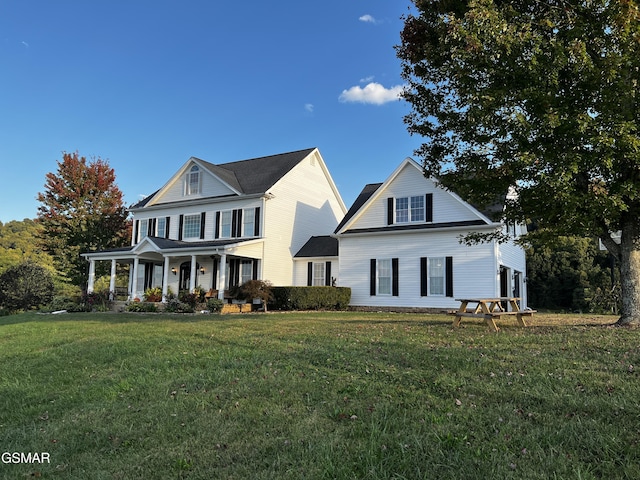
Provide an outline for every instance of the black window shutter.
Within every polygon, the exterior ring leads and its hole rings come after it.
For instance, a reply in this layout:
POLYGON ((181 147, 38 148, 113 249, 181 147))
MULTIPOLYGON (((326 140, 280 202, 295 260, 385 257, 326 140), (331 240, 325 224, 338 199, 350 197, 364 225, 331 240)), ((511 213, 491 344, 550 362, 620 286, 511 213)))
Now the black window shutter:
POLYGON ((237 213, 237 226, 236 237, 242 237, 242 220, 243 210, 238 208, 237 213))
POLYGON ((376 271, 377 273, 376 259, 371 259, 370 262, 370 295, 375 297, 376 293, 376 271))
POLYGON ((237 236, 236 231, 238 223, 237 218, 237 214, 238 210, 233 210, 232 214, 231 237, 233 238, 237 236))
POLYGON ((325 286, 331 286, 331 261, 327 261, 325 265, 325 286))
POLYGON ((260 236, 260 207, 256 207, 255 209, 254 224, 254 236, 260 236))
POLYGON ((394 199, 395 198, 391 197, 387 199, 387 225, 392 225, 394 222, 394 199))
POLYGON ((425 197, 425 221, 428 222, 433 222, 433 195, 432 193, 428 193, 425 197))
POLYGON ((216 256, 213 260, 213 267, 212 278, 213 276, 212 283, 212 287, 213 289, 217 289, 219 259, 216 256))
POLYGON ((399 296, 399 262, 398 258, 392 258, 392 294, 394 296, 399 296))
POLYGON ((427 263, 428 261, 426 257, 420 257, 420 286, 421 296, 428 296, 428 280, 427 263))
POLYGON ((252 262, 252 279, 254 280, 258 280, 258 260, 256 259, 255 258, 252 262))
POLYGON ((139 229, 139 225, 140 221, 138 220, 136 220, 134 224, 133 235, 133 243, 136 244, 138 243, 138 239, 137 237, 139 229))
POLYGON ((308 262, 307 265, 307 286, 312 286, 313 282, 313 262, 308 262))
POLYGON ((183 231, 184 219, 184 215, 181 214, 179 217, 179 225, 178 240, 182 240, 183 238, 183 231))
POLYGON ((202 212, 201 214, 200 225, 200 239, 204 239, 205 237, 206 216, 206 212, 202 212))
POLYGON ((217 211, 215 217, 215 237, 216 239, 220 238, 220 221, 221 215, 220 211, 217 211))
POLYGON ((445 269, 446 269, 445 273, 446 289, 446 297, 454 297, 453 290, 453 260, 450 256, 446 258, 445 269))
POLYGON ((166 217, 165 228, 165 238, 167 238, 168 240, 170 233, 170 216, 168 216, 166 217))
POLYGON ((150 219, 148 220, 147 231, 147 236, 153 236, 154 230, 155 219, 150 219))

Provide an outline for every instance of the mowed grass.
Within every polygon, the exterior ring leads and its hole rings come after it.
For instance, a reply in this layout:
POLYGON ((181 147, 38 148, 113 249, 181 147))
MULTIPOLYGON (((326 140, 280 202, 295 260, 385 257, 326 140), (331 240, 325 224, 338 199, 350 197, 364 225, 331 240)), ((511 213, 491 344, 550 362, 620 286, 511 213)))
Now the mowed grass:
POLYGON ((22 315, 0 318, 0 452, 47 452, 51 463, 37 464, 0 463, 0 478, 121 479, 484 479, 567 479, 640 478, 640 330, 610 327, 614 317, 536 315, 529 329, 518 328, 513 319, 499 322, 502 331, 493 334, 482 322, 464 321, 461 329, 451 329, 451 317, 434 315, 340 312, 332 313, 278 313, 230 316, 184 316, 122 314, 22 315))

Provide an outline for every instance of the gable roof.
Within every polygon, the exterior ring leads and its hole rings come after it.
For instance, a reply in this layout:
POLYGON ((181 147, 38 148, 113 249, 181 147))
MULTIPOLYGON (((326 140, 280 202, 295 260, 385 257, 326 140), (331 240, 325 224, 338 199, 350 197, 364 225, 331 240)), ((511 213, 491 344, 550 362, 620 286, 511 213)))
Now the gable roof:
MULTIPOLYGON (((410 157, 406 157, 403 161, 383 183, 367 184, 363 189, 343 219, 335 230, 333 234, 343 233, 376 232, 398 230, 412 230, 491 225, 497 212, 502 211, 503 204, 495 204, 485 209, 480 208, 467 202, 451 190, 446 190, 450 195, 471 210, 477 218, 474 220, 470 220, 458 222, 452 222, 411 225, 396 225, 376 228, 354 229, 343 230, 355 221, 354 217, 367 209, 369 204, 382 194, 385 189, 389 186, 406 166, 410 165, 416 168, 416 170, 423 171, 418 163, 410 157)), ((437 179, 431 178, 434 183, 438 184, 437 179)))
POLYGON ((367 184, 363 189, 354 202, 348 211, 343 219, 335 229, 334 233, 337 233, 353 216, 367 201, 378 189, 384 183, 376 183, 374 184, 367 184))
POLYGON ((295 258, 314 257, 338 257, 338 239, 327 235, 325 236, 312 236, 294 256, 295 258))
MULTIPOLYGON (((180 175, 190 162, 196 162, 234 190, 240 194, 248 195, 265 193, 299 163, 316 149, 315 147, 302 150, 268 156, 219 164, 214 164, 192 156, 189 160, 173 178, 180 175)), ((132 209, 143 207, 153 200, 167 185, 139 202, 131 206, 132 209)))

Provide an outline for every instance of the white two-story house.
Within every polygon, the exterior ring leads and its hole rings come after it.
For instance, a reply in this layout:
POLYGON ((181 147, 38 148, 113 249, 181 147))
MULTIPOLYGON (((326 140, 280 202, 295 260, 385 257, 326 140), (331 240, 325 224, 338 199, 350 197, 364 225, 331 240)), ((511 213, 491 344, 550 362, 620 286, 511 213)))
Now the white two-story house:
POLYGON ((129 299, 142 298, 146 289, 160 287, 165 299, 169 290, 175 293, 200 287, 222 298, 225 290, 251 279, 265 279, 276 285, 291 285, 293 276, 293 256, 311 237, 333 231, 345 214, 346 208, 318 148, 304 150, 235 162, 216 164, 192 157, 157 191, 129 209, 134 218, 132 239, 130 247, 83 254, 90 263, 88 291, 93 291, 96 261, 111 262, 111 292, 115 289, 116 265, 122 263, 130 264, 129 299))
MULTIPOLYGON (((477 209, 454 193, 441 188, 434 179, 425 177, 421 166, 407 157, 384 182, 366 185, 332 235, 313 236, 295 255, 295 280, 298 285, 323 285, 322 272, 330 271, 337 284, 352 288, 351 305, 373 307, 412 307, 434 309, 452 309, 461 305, 455 298, 519 297, 521 309, 527 306, 525 283, 526 262, 524 249, 513 242, 499 243, 494 241, 472 245, 461 243, 460 239, 471 232, 488 233, 508 228, 502 221, 493 219, 493 213, 502 211, 499 205, 488 211, 477 209)), ((509 235, 517 237, 525 232, 525 225, 510 225, 509 235)))

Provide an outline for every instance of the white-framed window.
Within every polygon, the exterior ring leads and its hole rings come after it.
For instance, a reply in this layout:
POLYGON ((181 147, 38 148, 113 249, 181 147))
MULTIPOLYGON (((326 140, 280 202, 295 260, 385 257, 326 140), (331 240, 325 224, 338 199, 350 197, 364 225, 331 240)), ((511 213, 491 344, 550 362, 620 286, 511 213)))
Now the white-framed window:
POLYGON ((377 278, 377 295, 392 295, 392 259, 377 259, 377 270, 376 274, 377 278))
POLYGON ((139 222, 138 241, 140 241, 146 237, 148 236, 149 223, 149 219, 141 219, 139 222))
POLYGON ((231 238, 232 234, 232 211, 222 211, 220 217, 220 238, 231 238))
POLYGON ((425 222, 425 197, 421 195, 420 196, 402 197, 395 199, 395 223, 425 222))
POLYGON ((156 230, 155 234, 157 237, 164 238, 166 235, 166 217, 160 217, 157 219, 156 226, 156 230))
POLYGON ((445 257, 428 257, 428 275, 429 295, 440 296, 445 296, 445 257))
POLYGON ((312 286, 322 286, 326 285, 326 262, 313 262, 313 271, 312 286))
POLYGON ((242 213, 242 224, 243 222, 242 236, 245 237, 254 236, 255 230, 254 232, 255 224, 255 208, 250 208, 248 209, 244 209, 242 213))
POLYGON ((183 238, 200 238, 201 218, 200 213, 195 215, 184 215, 183 234, 183 238))
POLYGON ((193 195, 201 193, 200 192, 201 179, 200 170, 197 165, 193 165, 188 173, 186 178, 185 193, 186 196, 193 195))

